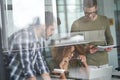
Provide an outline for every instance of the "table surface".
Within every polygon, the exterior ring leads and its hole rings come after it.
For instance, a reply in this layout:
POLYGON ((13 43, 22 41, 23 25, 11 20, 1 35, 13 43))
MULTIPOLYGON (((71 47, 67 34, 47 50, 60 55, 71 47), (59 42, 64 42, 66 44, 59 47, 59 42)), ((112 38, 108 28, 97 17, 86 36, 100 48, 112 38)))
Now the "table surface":
MULTIPOLYGON (((82 80, 82 79, 86 80, 90 79, 89 80, 99 79, 102 80, 100 79, 105 80, 110 80, 111 79, 112 67, 110 66, 108 67, 103 68, 89 69, 89 71, 84 68, 78 67, 69 69, 69 76, 66 77, 69 79, 75 79, 82 80)), ((54 77, 55 79, 55 77, 56 76, 51 76, 54 77)), ((60 77, 56 77, 57 78, 58 78, 60 77)))

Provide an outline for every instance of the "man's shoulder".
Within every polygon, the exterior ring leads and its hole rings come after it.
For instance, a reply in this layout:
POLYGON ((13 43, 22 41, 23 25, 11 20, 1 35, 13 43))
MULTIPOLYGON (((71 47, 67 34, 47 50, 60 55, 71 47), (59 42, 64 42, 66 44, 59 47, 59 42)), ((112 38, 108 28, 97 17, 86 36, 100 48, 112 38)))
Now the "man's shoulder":
POLYGON ((97 19, 101 22, 103 23, 101 24, 108 25, 110 24, 109 19, 110 18, 106 18, 108 17, 102 15, 98 15, 99 19, 97 19))
POLYGON ((19 44, 19 40, 26 41, 26 40, 30 41, 34 40, 35 36, 34 38, 33 32, 28 30, 29 29, 24 28, 26 29, 22 29, 14 33, 9 37, 8 36, 8 40, 11 42, 12 41, 17 41, 19 44))
POLYGON ((33 32, 34 31, 27 29, 29 28, 23 28, 25 29, 20 29, 20 30, 12 34, 15 36, 22 36, 31 35, 29 34, 33 32))
POLYGON ((107 16, 102 15, 98 15, 99 18, 103 20, 108 20, 107 16))

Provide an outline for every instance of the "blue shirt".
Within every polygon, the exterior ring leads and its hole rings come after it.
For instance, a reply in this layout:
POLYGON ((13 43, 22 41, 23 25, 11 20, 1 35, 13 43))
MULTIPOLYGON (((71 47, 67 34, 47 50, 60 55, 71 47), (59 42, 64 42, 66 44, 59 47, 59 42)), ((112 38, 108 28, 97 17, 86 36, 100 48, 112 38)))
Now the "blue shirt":
POLYGON ((43 47, 38 39, 36 39, 33 28, 29 28, 27 29, 23 29, 13 34, 9 39, 9 57, 10 61, 9 65, 10 71, 10 79, 13 80, 25 80, 23 79, 28 78, 36 75, 36 72, 40 74, 47 73, 49 72, 49 70, 47 66, 46 62, 43 57, 42 54, 42 49, 44 49, 40 47, 43 47))

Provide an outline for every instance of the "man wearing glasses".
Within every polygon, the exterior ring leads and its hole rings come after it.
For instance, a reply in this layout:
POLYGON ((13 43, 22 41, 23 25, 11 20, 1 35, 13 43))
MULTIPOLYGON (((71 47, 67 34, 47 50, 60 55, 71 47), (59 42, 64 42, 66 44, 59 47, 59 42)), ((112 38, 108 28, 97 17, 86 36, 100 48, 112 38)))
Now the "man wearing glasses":
POLYGON ((97 14, 97 1, 95 0, 84 0, 83 7, 83 11, 84 9, 85 16, 82 17, 73 22, 71 30, 71 32, 77 32, 86 31, 90 31, 88 36, 86 37, 89 37, 94 40, 91 40, 91 43, 87 44, 85 44, 85 48, 87 45, 87 48, 89 48, 87 52, 86 53, 87 64, 91 66, 99 67, 108 66, 108 56, 107 52, 111 51, 112 49, 112 47, 104 49, 105 50, 101 51, 96 47, 95 46, 96 44, 97 46, 100 45, 104 46, 109 45, 113 45, 113 39, 110 31, 109 22, 108 18, 104 16, 100 15, 97 14), (96 39, 98 40, 95 40, 96 39), (94 49, 93 47, 94 46, 94 49))

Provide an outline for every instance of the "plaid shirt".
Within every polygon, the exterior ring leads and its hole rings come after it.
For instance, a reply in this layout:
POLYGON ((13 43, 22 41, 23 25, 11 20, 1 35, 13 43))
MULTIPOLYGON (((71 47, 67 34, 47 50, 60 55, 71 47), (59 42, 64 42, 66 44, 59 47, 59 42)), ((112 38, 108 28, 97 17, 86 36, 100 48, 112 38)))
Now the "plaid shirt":
POLYGON ((9 39, 9 55, 10 61, 9 66, 11 73, 10 71, 10 76, 11 80, 25 80, 23 79, 28 78, 36 75, 36 71, 37 72, 41 74, 50 72, 49 71, 48 68, 46 64, 46 62, 43 57, 41 53, 43 48, 39 48, 42 47, 43 47, 40 42, 42 41, 37 42, 39 41, 35 38, 35 35, 33 29, 34 28, 29 28, 27 29, 23 29, 13 34, 9 39))

